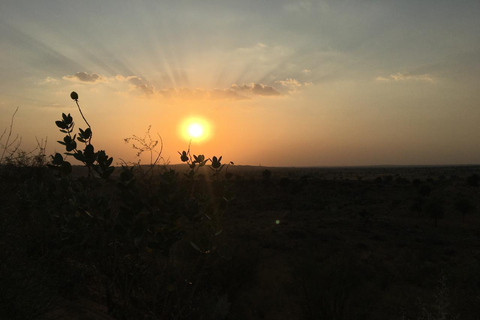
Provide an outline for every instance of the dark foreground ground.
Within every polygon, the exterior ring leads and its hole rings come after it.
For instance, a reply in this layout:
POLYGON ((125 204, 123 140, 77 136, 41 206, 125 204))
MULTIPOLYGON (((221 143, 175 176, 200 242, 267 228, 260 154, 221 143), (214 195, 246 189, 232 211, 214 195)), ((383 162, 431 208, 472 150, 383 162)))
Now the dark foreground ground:
MULTIPOLYGON (((166 261, 175 272, 165 274, 164 278, 173 277, 171 282, 159 280, 162 284, 153 291, 134 273, 115 271, 125 277, 123 285, 109 292, 105 285, 111 277, 91 255, 75 250, 58 252, 51 248, 40 252, 35 246, 49 236, 48 232, 30 222, 29 213, 17 200, 22 182, 11 177, 2 181, 2 225, 0 229, 0 292, 0 318, 11 319, 43 318, 50 319, 268 319, 426 319, 480 319, 480 206, 479 167, 311 168, 275 168, 241 167, 231 169, 235 199, 228 204, 222 233, 217 236, 215 249, 210 253, 198 253, 191 245, 188 237, 178 241, 166 261), (131 297, 126 303, 116 290, 128 287, 131 297), (163 298, 150 302, 152 292, 163 298)), ((122 262, 134 258, 124 256, 122 262)), ((128 262, 117 268, 127 268, 128 262)), ((152 286, 157 276, 151 276, 152 286)))

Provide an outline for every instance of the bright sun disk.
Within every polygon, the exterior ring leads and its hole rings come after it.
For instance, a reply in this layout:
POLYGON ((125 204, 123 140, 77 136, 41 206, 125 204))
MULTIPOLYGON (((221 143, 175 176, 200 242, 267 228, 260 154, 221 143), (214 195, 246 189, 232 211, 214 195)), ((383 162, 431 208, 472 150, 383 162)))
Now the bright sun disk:
POLYGON ((193 123, 189 125, 188 130, 188 134, 193 138, 197 138, 201 136, 202 136, 203 132, 204 131, 202 126, 200 124, 196 123, 193 123))
POLYGON ((196 142, 202 142, 207 140, 211 137, 212 133, 212 126, 209 121, 208 121, 202 117, 191 117, 184 120, 180 124, 178 128, 179 129, 178 133, 184 139, 188 141, 194 140, 196 142))

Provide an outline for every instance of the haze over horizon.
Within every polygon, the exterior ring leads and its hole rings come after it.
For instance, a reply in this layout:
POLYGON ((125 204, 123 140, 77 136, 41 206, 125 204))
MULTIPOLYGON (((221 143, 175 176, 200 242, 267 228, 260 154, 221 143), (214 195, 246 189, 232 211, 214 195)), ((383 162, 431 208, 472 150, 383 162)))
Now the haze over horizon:
POLYGON ((47 154, 64 151, 56 142, 64 137, 53 124, 64 113, 71 113, 78 128, 86 128, 74 102, 70 98, 70 92, 77 91, 83 112, 92 126, 95 149, 105 149, 117 164, 120 160, 135 161, 135 152, 123 139, 133 135, 142 136, 151 124, 152 138, 160 133, 164 143, 164 158, 173 163, 181 162, 177 153, 188 148, 185 125, 190 119, 199 119, 206 125, 192 142, 192 153, 222 156, 224 161, 243 165, 296 166, 431 165, 480 164, 480 125, 480 1, 376 1, 372 0, 354 1, 160 1, 48 1, 4 0, 0 6, 0 129, 8 128, 13 113, 18 105, 13 132, 23 136, 22 148, 29 149, 35 145, 35 137, 48 139, 47 154))

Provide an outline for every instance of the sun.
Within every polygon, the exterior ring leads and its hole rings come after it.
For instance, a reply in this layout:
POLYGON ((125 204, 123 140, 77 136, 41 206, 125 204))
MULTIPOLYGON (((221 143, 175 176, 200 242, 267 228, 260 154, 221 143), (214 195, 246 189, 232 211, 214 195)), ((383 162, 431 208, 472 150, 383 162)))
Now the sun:
POLYGON ((193 138, 197 138, 201 137, 204 132, 204 130, 201 124, 197 123, 193 123, 188 126, 188 134, 193 138))
POLYGON ((211 126, 209 122, 203 118, 197 117, 186 118, 180 125, 179 128, 179 135, 184 139, 188 141, 195 141, 197 142, 204 141, 210 138, 212 131, 211 126))

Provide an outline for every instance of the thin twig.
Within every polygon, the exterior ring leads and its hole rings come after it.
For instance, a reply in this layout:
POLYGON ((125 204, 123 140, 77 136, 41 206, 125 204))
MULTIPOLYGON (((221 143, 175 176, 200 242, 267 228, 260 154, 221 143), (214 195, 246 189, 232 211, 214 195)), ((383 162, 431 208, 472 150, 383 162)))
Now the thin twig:
POLYGON ((163 140, 159 134, 157 133, 158 136, 160 140, 160 149, 158 153, 157 157, 154 162, 150 164, 150 167, 145 174, 146 175, 153 169, 161 158, 161 156, 163 149, 163 140))
MULTIPOLYGON (((7 149, 11 144, 9 146, 9 141, 12 133, 14 121, 14 118, 19 108, 18 105, 15 111, 12 116, 9 132, 6 142, 4 146, 4 149, 0 158, 0 164, 3 161, 5 153, 7 149)), ((16 141, 18 137, 19 136, 17 136, 12 143, 16 141)), ((3 133, 2 136, 3 138, 3 133)), ((18 147, 17 148, 18 150, 18 147)))

